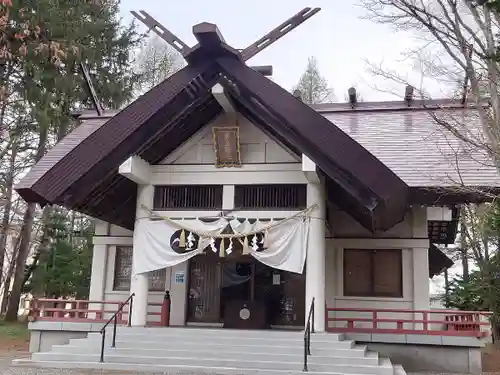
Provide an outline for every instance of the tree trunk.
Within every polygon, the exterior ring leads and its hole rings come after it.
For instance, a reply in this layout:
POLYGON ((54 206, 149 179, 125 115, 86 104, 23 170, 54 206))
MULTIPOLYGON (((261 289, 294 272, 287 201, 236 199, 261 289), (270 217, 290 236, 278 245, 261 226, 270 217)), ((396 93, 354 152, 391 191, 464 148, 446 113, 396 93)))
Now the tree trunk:
POLYGON ((462 266, 463 281, 467 283, 469 282, 469 268, 468 259, 467 244, 465 231, 466 225, 464 215, 462 211, 460 221, 460 255, 462 266))
POLYGON ((34 219, 35 209, 36 207, 34 203, 28 203, 23 219, 23 223, 20 234, 20 243, 15 263, 16 263, 14 274, 14 281, 8 304, 5 320, 12 322, 17 321, 19 305, 22 293, 22 287, 24 278, 26 261, 29 254, 32 230, 34 219))
MULTIPOLYGON (((50 232, 49 234, 50 226, 50 219, 53 209, 51 206, 46 206, 43 211, 42 218, 42 231, 41 236, 38 247, 33 258, 33 262, 31 264, 27 269, 24 276, 23 282, 23 286, 27 283, 30 278, 37 270, 39 264, 45 264, 48 257, 49 248, 50 240, 50 232)), ((46 284, 47 283, 43 282, 38 285, 33 285, 31 292, 34 296, 43 296, 46 288, 46 284)))
POLYGON ((16 261, 21 235, 20 233, 16 238, 13 251, 11 260, 6 276, 3 289, 3 296, 0 307, 0 312, 5 313, 6 309, 7 309, 10 291, 10 287, 12 280, 13 275, 15 268, 16 261))
MULTIPOLYGON (((32 232, 33 225, 36 206, 34 203, 28 203, 24 216, 20 235, 21 237, 18 253, 16 259, 16 263, 12 291, 10 295, 5 320, 10 322, 17 321, 19 305, 21 299, 25 270, 26 261, 29 255, 32 232)), ((41 159, 45 152, 48 133, 48 127, 40 127, 40 133, 39 140, 35 157, 35 163, 41 159)))
POLYGON ((469 271, 468 258, 467 249, 460 249, 460 254, 462 266, 463 279, 465 283, 469 282, 469 271))
MULTIPOLYGON (((50 220, 55 209, 51 206, 45 206, 42 215, 42 230, 39 242, 39 245, 34 255, 32 264, 28 267, 24 275, 23 286, 27 283, 30 278, 37 270, 39 264, 46 264, 50 254, 50 238, 54 234, 50 233, 51 225, 50 220)), ((35 296, 42 296, 51 297, 46 295, 47 283, 45 279, 40 284, 33 286, 31 293, 35 296)), ((68 133, 69 123, 68 121, 64 121, 57 128, 56 137, 57 143, 68 133)), ((69 108, 67 102, 63 102, 61 105, 63 113, 69 113, 69 108)))
POLYGON ((15 167, 15 163, 17 155, 17 142, 13 142, 11 150, 11 155, 9 163, 9 168, 7 172, 6 181, 6 192, 5 197, 6 201, 3 214, 2 221, 0 227, 0 285, 2 284, 3 276, 3 268, 5 257, 7 241, 8 234, 10 226, 10 217, 12 206, 12 201, 14 178, 15 167))
POLYGON ((444 285, 445 291, 445 296, 444 300, 445 308, 449 308, 450 302, 450 296, 449 298, 450 293, 449 282, 449 278, 448 269, 445 269, 444 272, 444 277, 445 287, 444 285))

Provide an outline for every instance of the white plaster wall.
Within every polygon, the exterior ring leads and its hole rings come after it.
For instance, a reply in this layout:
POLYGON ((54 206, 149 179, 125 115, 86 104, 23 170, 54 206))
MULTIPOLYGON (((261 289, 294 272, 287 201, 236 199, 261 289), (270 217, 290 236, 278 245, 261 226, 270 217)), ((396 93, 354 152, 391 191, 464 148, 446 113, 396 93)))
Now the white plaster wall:
POLYGON ((223 114, 204 128, 178 149, 163 161, 159 164, 209 164, 213 165, 215 162, 212 127, 238 126, 240 135, 240 145, 241 159, 243 164, 264 163, 297 163, 301 160, 298 156, 288 152, 261 131, 240 114, 223 114))
MULTIPOLYGON (((428 249, 427 230, 427 221, 425 208, 416 207, 412 209, 403 222, 397 225, 386 232, 373 234, 369 233, 345 213, 338 210, 333 210, 331 220, 334 237, 327 239, 326 262, 327 276, 325 293, 327 306, 331 308, 403 309, 415 310, 419 309, 426 310, 430 309, 429 300, 429 282, 427 253, 428 249), (402 250, 402 266, 403 296, 399 298, 359 297, 343 296, 343 253, 346 248, 388 249, 393 248, 402 250)), ((370 312, 330 312, 328 317, 337 318, 346 317, 373 318, 370 312)), ((421 314, 379 313, 377 318, 410 319, 421 319, 421 314)), ((379 323, 379 328, 396 328, 395 323, 379 323)), ((329 322, 329 326, 347 326, 345 321, 329 322)), ((358 322, 357 327, 372 327, 371 323, 358 322)), ((416 328, 408 325, 404 328, 416 328)))
POLYGON ((116 225, 111 225, 110 228, 110 233, 109 231, 110 236, 115 236, 132 237, 133 233, 133 231, 120 227, 116 225))

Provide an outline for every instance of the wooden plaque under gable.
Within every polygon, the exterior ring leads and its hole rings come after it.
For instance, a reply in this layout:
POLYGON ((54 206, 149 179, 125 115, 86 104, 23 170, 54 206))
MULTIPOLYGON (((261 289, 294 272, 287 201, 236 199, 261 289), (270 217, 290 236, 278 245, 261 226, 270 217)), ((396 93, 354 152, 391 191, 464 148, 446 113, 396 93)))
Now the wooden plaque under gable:
POLYGON ((216 167, 241 167, 240 145, 239 134, 239 127, 213 127, 213 141, 216 159, 216 167))

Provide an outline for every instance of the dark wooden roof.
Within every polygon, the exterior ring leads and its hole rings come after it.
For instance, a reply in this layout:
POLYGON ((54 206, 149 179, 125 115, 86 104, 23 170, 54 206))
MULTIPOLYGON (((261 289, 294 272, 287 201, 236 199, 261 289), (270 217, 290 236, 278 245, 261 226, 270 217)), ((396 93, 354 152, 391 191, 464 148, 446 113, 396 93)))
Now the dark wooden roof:
POLYGON ((66 137, 41 159, 15 188, 26 201, 44 204, 58 204, 129 229, 134 227, 135 215, 136 185, 118 174, 118 167, 131 155, 138 155, 151 164, 159 162, 223 111, 211 93, 214 84, 221 83, 242 114, 276 140, 286 145, 299 154, 304 153, 316 163, 320 173, 324 175, 328 192, 328 198, 347 211, 364 226, 372 231, 388 229, 405 217, 408 201, 408 187, 404 182, 370 153, 317 112, 259 73, 246 66, 238 52, 221 41, 216 29, 205 24, 197 29, 199 44, 194 47, 187 66, 148 92, 110 119, 100 124, 88 122, 66 137))
POLYGON ((224 74, 231 82, 225 80, 221 81, 239 110, 258 126, 275 138, 292 149, 309 156, 327 178, 327 186, 329 198, 345 209, 364 226, 372 230, 389 228, 401 220, 405 210, 408 188, 402 180, 364 148, 316 111, 308 106, 273 82, 235 59, 220 58, 216 61, 221 67, 224 74))
POLYGON ((429 274, 430 279, 431 278, 441 273, 445 270, 453 266, 454 262, 443 252, 439 248, 432 243, 428 252, 429 274))

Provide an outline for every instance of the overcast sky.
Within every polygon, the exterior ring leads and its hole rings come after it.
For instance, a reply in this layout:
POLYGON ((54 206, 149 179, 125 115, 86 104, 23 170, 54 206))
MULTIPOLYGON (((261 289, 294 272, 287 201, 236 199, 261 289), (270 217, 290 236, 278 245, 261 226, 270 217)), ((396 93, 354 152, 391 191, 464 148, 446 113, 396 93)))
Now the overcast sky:
MULTIPOLYGON (((248 2, 229 0, 215 0, 209 1, 195 0, 171 1, 149 0, 122 0, 122 13, 125 22, 130 22, 133 18, 129 10, 145 10, 190 46, 196 43, 191 31, 193 25, 205 21, 217 24, 229 44, 236 48, 244 48, 305 7, 320 7, 322 10, 293 31, 249 61, 250 65, 273 65, 274 69, 273 79, 282 86, 289 89, 295 84, 307 65, 308 56, 315 56, 318 60, 321 73, 327 78, 334 90, 338 100, 343 101, 349 86, 356 86, 365 101, 395 99, 391 94, 384 93, 374 87, 385 89, 389 88, 394 92, 394 84, 386 80, 376 79, 367 71, 366 58, 377 63, 383 62, 386 67, 397 70, 399 74, 411 77, 412 82, 419 83, 419 74, 412 69, 412 64, 404 61, 400 54, 415 43, 412 35, 396 33, 387 25, 379 25, 362 18, 367 13, 359 5, 358 0, 283 0, 279 1, 263 0, 255 0, 248 2)), ((442 87, 430 87, 433 97, 440 97, 444 96, 442 87)), ((148 29, 141 24, 141 31, 148 29)), ((404 89, 396 88, 402 94, 404 89)))

